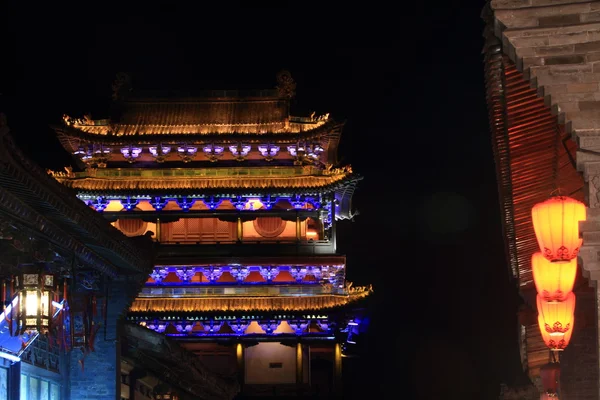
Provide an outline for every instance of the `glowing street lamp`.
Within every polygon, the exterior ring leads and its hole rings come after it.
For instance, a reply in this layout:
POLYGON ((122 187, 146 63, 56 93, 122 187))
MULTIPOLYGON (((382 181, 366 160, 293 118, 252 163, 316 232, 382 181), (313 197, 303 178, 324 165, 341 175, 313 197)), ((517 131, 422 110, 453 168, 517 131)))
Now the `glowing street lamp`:
POLYGON ((36 331, 43 334, 49 330, 52 312, 52 295, 54 287, 54 275, 33 266, 23 266, 19 274, 15 276, 15 288, 19 297, 18 305, 17 328, 18 332, 22 334, 28 331, 36 331))

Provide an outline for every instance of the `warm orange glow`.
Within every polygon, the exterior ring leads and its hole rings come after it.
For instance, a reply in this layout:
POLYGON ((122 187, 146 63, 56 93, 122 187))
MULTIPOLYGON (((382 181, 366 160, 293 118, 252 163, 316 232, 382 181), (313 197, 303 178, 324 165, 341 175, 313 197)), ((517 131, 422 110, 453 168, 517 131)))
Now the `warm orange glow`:
MULTIPOLYGON (((573 329, 570 330, 564 334, 558 334, 552 335, 544 330, 540 329, 542 338, 545 344, 550 350, 555 351, 561 351, 565 349, 569 343, 572 335, 573 329)), ((538 316, 538 323, 541 327, 544 323, 541 316, 538 316)), ((573 324, 571 324, 571 328, 573 328, 573 324)))
POLYGON ((148 298, 140 297, 136 298, 130 308, 129 312, 188 312, 211 311, 290 311, 313 310, 342 306, 367 296, 371 293, 370 289, 346 295, 336 295, 292 296, 288 297, 280 296, 266 296, 213 297, 191 298, 148 298))
POLYGON ((259 200, 261 199, 248 199, 247 203, 246 203, 244 208, 246 209, 257 210, 262 208, 263 207, 263 203, 259 200))
POLYGON ((540 251, 532 256, 532 267, 533 277, 538 294, 546 301, 563 301, 572 290, 576 276, 577 268, 577 259, 575 258, 567 262, 553 263, 546 259, 540 251))
POLYGON ((313 229, 308 229, 306 232, 306 237, 309 239, 317 239, 318 235, 318 233, 313 229))
POLYGON ((576 257, 583 240, 579 236, 579 221, 584 221, 586 218, 586 210, 584 204, 574 199, 563 196, 556 196, 537 204, 532 208, 532 218, 535 232, 540 249, 545 257, 551 261, 556 262, 561 262, 570 260, 576 257))
POLYGON ((550 302, 544 301, 540 295, 537 295, 538 323, 542 337, 547 347, 553 350, 563 350, 568 345, 573 331, 574 321, 574 312, 576 300, 574 293, 570 292, 565 300, 561 302, 550 302))
POLYGON ((243 359, 243 347, 241 343, 237 343, 236 346, 236 355, 238 362, 241 362, 243 359))
POLYGON ((540 400, 559 400, 559 398, 557 394, 555 393, 542 393, 540 396, 540 400))

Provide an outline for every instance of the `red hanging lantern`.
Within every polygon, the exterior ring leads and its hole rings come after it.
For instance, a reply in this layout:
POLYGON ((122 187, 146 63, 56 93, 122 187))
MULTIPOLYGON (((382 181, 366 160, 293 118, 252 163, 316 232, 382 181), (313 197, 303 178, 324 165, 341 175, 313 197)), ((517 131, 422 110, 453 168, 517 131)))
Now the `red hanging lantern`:
POLYGON ((553 350, 559 351, 567 347, 573 331, 574 321, 575 295, 571 291, 563 302, 550 302, 544 301, 540 295, 537 295, 538 323, 542 337, 547 347, 553 350))
POLYGON ((574 199, 564 196, 555 196, 543 202, 536 204, 532 210, 532 215, 533 225, 540 249, 545 257, 552 262, 566 262, 576 257, 582 242, 582 238, 579 238, 579 221, 584 221, 586 218, 586 209, 584 204, 574 199))
POLYGON ((534 282, 538 293, 544 301, 564 301, 569 293, 572 291, 576 276, 577 268, 577 259, 575 258, 566 262, 554 263, 545 258, 541 252, 533 253, 532 260, 532 269, 534 282))
MULTIPOLYGON (((544 329, 540 329, 541 335, 545 345, 552 351, 563 351, 568 345, 572 336, 573 328, 564 334, 557 334, 551 335, 544 329)), ((541 328, 544 324, 544 323, 540 316, 538 319, 538 323, 541 328)), ((570 326, 573 327, 573 324, 570 326)))

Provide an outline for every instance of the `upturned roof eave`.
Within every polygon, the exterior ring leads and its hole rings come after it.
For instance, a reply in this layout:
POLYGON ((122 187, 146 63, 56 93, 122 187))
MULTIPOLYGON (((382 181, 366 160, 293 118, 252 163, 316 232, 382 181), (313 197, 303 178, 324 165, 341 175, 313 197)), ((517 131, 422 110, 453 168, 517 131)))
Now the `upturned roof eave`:
POLYGON ((68 184, 72 180, 58 180, 63 184, 70 189, 75 191, 80 195, 84 194, 99 195, 120 195, 138 193, 150 194, 171 195, 177 196, 194 194, 227 196, 232 194, 239 195, 250 195, 286 193, 318 193, 322 194, 334 192, 347 186, 354 186, 363 176, 351 174, 341 179, 321 186, 300 186, 296 187, 286 186, 281 187, 267 186, 244 187, 243 185, 235 187, 223 187, 209 188, 191 187, 187 188, 167 187, 141 188, 132 186, 128 187, 124 186, 118 189, 110 188, 93 188, 77 187, 68 184))
POLYGON ((134 271, 145 272, 153 267, 149 254, 145 253, 127 237, 108 223, 99 215, 90 209, 77 199, 75 195, 53 179, 46 172, 26 158, 19 148, 15 144, 10 136, 8 126, 0 127, 0 160, 2 160, 0 175, 4 189, 12 195, 21 200, 24 204, 75 239, 105 259, 110 258, 117 269, 126 269, 134 271))
MULTIPOLYGON (((68 126, 64 124, 50 124, 50 128, 57 132, 59 138, 64 137, 70 139, 74 139, 88 143, 100 143, 110 145, 114 145, 134 143, 143 144, 152 144, 160 141, 169 142, 196 140, 200 141, 231 140, 243 138, 245 140, 261 142, 267 139, 284 141, 287 140, 298 140, 298 138, 310 138, 330 134, 334 136, 339 133, 339 129, 344 126, 345 122, 339 122, 331 119, 321 125, 317 126, 313 129, 308 129, 296 132, 292 131, 268 132, 264 133, 248 132, 237 132, 217 133, 216 127, 214 132, 198 133, 161 133, 117 135, 89 133, 77 128, 76 126, 68 126)), ((189 125, 189 127, 199 126, 201 125, 189 125)), ((120 126, 120 124, 115 124, 115 126, 120 126)))

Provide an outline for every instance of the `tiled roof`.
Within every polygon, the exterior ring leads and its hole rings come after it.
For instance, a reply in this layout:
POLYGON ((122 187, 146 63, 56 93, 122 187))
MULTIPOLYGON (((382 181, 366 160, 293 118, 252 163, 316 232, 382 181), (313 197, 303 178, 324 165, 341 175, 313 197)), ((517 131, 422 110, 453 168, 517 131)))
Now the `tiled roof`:
POLYGON ((493 146, 496 162, 500 199, 503 215, 504 228, 510 266, 521 287, 533 287, 533 279, 531 267, 531 256, 540 249, 531 221, 531 209, 535 204, 544 200, 558 187, 570 196, 583 201, 583 179, 570 160, 576 149, 576 142, 569 140, 560 140, 568 137, 550 108, 524 78, 507 56, 498 55, 487 59, 488 104, 492 134, 493 146), (497 63, 503 63, 503 68, 497 67, 497 63))
POLYGON ((18 219, 25 224, 27 217, 38 218, 34 228, 46 237, 46 241, 54 238, 56 246, 75 252, 80 259, 90 262, 93 267, 110 275, 115 275, 118 268, 146 271, 152 267, 152 255, 140 246, 143 242, 125 236, 120 231, 109 224, 102 217, 78 200, 74 194, 58 184, 43 170, 26 157, 14 143, 6 126, 0 126, 0 184, 2 188, 1 194, 5 202, 4 207, 13 206, 23 203, 18 219))
POLYGON ((153 312, 194 312, 217 311, 293 311, 325 309, 344 305, 369 295, 370 291, 366 290, 352 295, 328 295, 305 297, 274 297, 200 298, 161 298, 147 299, 137 298, 133 303, 129 311, 142 313, 153 312))
POLYGON ((326 123, 328 117, 314 118, 306 118, 290 117, 288 113, 288 101, 276 98, 248 99, 226 99, 150 100, 126 102, 119 116, 111 120, 76 119, 65 117, 65 123, 76 130, 93 135, 127 136, 132 135, 179 135, 202 134, 239 134, 296 133, 313 130, 326 123))
POLYGON ((181 176, 177 175, 169 176, 120 176, 93 177, 89 176, 78 178, 69 178, 64 175, 55 176, 57 180, 67 187, 78 190, 94 191, 147 190, 201 190, 224 189, 273 189, 322 188, 340 182, 352 175, 351 171, 343 169, 338 169, 326 174, 284 176, 268 174, 263 175, 211 176, 181 176))

